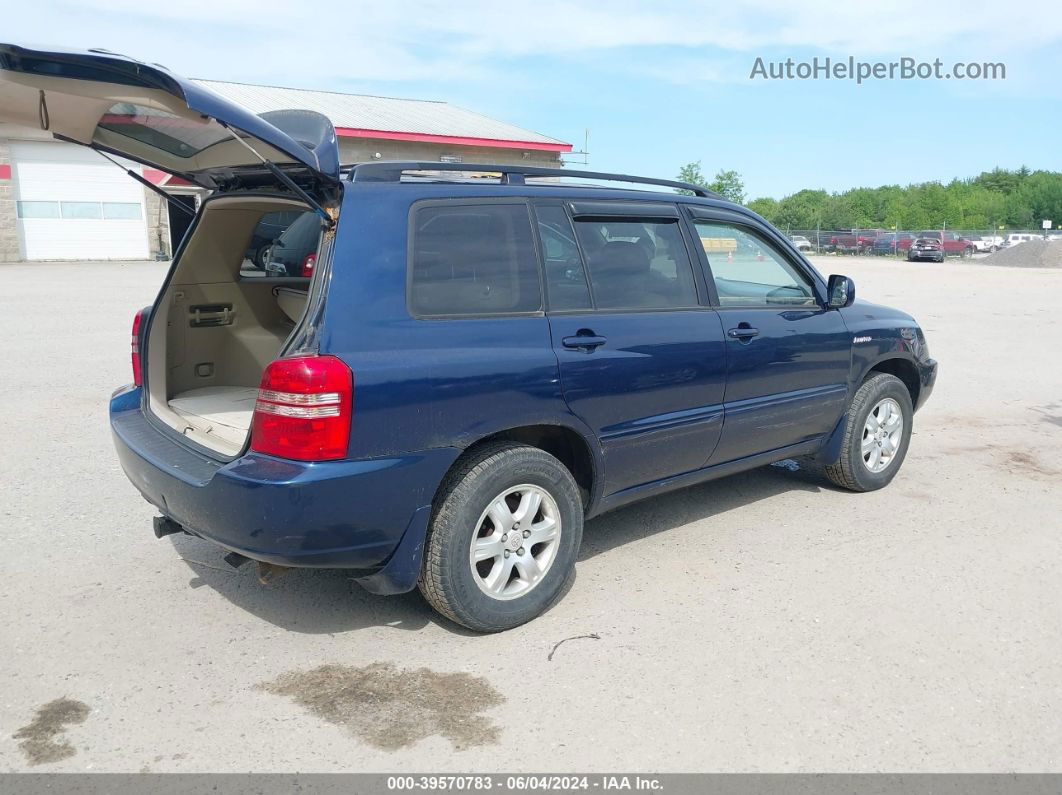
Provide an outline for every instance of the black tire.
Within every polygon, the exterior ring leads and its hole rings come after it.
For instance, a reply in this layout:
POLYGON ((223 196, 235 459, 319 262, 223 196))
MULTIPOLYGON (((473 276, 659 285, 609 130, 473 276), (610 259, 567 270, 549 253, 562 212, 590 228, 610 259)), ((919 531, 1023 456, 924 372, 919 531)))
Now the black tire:
POLYGON ((558 459, 543 450, 510 442, 500 442, 479 448, 457 464, 445 480, 436 499, 426 541, 423 566, 417 587, 435 610, 459 624, 478 632, 498 632, 518 626, 540 615, 557 600, 574 574, 574 565, 581 541, 584 514, 580 492, 571 474, 558 459), (510 487, 529 483, 547 492, 554 500, 559 512, 561 528, 557 551, 550 566, 540 580, 523 595, 507 600, 497 599, 484 592, 477 583, 469 559, 470 547, 480 530, 476 523, 493 499, 510 487))
POLYGON ((267 244, 257 248, 254 254, 252 261, 255 267, 260 270, 264 270, 265 266, 264 257, 270 246, 267 244))
POLYGON ((869 376, 854 395, 846 416, 840 459, 824 467, 824 473, 829 480, 840 487, 857 492, 873 491, 888 485, 901 467, 909 446, 913 417, 913 407, 910 394, 902 381, 893 375, 880 373, 869 376), (891 398, 899 404, 903 421, 900 444, 892 459, 881 472, 872 472, 864 461, 862 453, 863 434, 867 418, 873 408, 885 398, 891 398))

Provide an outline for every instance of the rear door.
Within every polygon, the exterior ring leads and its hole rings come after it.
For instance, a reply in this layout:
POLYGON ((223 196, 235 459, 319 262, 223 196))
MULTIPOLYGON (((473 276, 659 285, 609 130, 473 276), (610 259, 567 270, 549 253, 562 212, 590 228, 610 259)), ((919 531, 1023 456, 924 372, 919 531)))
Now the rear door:
POLYGON ((76 142, 169 172, 212 190, 241 179, 276 180, 263 158, 305 186, 329 187, 339 181, 338 148, 332 123, 323 115, 307 111, 273 111, 259 116, 196 83, 173 74, 165 69, 112 53, 33 49, 11 44, 0 44, 0 121, 42 129, 61 139, 76 142))
POLYGON ((818 277, 772 233, 743 215, 697 207, 692 225, 697 235, 726 338, 727 377, 724 424, 719 444, 710 460, 714 464, 781 449, 830 433, 845 409, 851 360, 851 337, 839 311, 824 309, 824 287, 818 277))
POLYGON ((545 268, 551 340, 559 362, 564 396, 571 410, 593 429, 600 441, 604 463, 604 495, 699 468, 717 444, 722 424, 722 404, 725 375, 724 340, 718 315, 707 306, 705 287, 691 263, 689 240, 674 204, 617 202, 535 203, 535 213, 545 268))

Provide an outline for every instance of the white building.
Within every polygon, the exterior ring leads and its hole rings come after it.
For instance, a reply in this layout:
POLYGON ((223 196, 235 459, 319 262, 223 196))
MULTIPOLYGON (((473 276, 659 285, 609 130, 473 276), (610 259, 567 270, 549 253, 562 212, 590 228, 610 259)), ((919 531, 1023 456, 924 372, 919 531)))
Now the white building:
MULTIPOLYGON (((0 124, 0 262, 31 260, 147 259, 168 257, 187 225, 187 218, 158 197, 89 148, 57 141, 40 130, 0 124)), ((318 110, 332 120, 339 138, 341 163, 349 163, 380 159, 507 163, 559 166, 561 154, 572 150, 570 144, 447 103, 242 84, 203 80, 197 82, 257 113, 286 108, 318 110)), ((125 164, 192 207, 203 191, 158 171, 133 164, 125 164)))

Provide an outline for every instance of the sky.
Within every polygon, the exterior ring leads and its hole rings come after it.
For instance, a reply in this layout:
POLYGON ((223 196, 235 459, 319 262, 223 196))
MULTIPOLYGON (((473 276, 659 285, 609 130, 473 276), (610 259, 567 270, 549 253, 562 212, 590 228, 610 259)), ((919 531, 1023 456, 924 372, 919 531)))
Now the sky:
POLYGON ((446 101, 570 142, 579 151, 589 129, 589 169, 674 178, 683 164, 699 160, 706 175, 730 168, 742 174, 748 198, 787 195, 803 188, 841 189, 969 177, 994 167, 1062 170, 1062 17, 1054 3, 897 0, 888 3, 766 0, 635 2, 562 2, 558 0, 402 0, 308 4, 290 0, 182 0, 176 3, 139 0, 38 1, 9 5, 0 38, 20 44, 110 49, 190 77, 446 101), (765 62, 849 59, 860 61, 942 60, 945 73, 956 63, 1005 63, 1005 80, 818 80, 749 78, 758 57, 765 62))

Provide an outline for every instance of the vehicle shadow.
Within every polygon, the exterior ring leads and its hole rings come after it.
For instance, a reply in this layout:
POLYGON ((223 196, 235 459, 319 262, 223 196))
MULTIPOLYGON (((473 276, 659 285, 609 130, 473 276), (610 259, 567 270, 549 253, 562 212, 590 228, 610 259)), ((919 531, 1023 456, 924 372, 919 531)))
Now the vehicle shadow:
POLYGON ((678 490, 642 501, 591 519, 585 525, 579 561, 584 561, 633 541, 640 540, 697 521, 719 516, 733 509, 796 490, 815 492, 831 488, 814 465, 809 463, 786 461, 779 465, 767 466, 678 490))
POLYGON ((250 563, 235 570, 224 561, 224 551, 211 543, 192 536, 176 535, 169 537, 177 554, 189 567, 194 575, 189 582, 189 588, 209 587, 236 606, 258 618, 288 631, 309 634, 338 634, 374 627, 388 627, 400 630, 420 630, 430 623, 437 623, 452 631, 464 633, 463 629, 437 616, 416 592, 384 597, 368 593, 353 581, 355 572, 337 569, 292 569, 277 576, 266 586, 258 581, 257 565, 250 563))
MULTIPOLYGON (((375 627, 417 631, 432 623, 456 634, 485 638, 435 614, 416 591, 392 596, 378 596, 364 591, 353 579, 355 572, 333 569, 293 569, 277 577, 267 587, 259 583, 254 563, 233 570, 223 559, 224 551, 209 542, 188 535, 169 536, 176 553, 193 572, 189 588, 209 587, 240 609, 287 631, 310 634, 337 634, 375 627)), ((608 513, 586 523, 579 560, 584 561, 628 543, 671 530, 691 522, 721 516, 732 509, 795 490, 817 492, 829 486, 813 468, 802 464, 800 469, 769 466, 659 496, 608 513)), ((566 591, 574 585, 574 577, 566 586, 566 591)))

